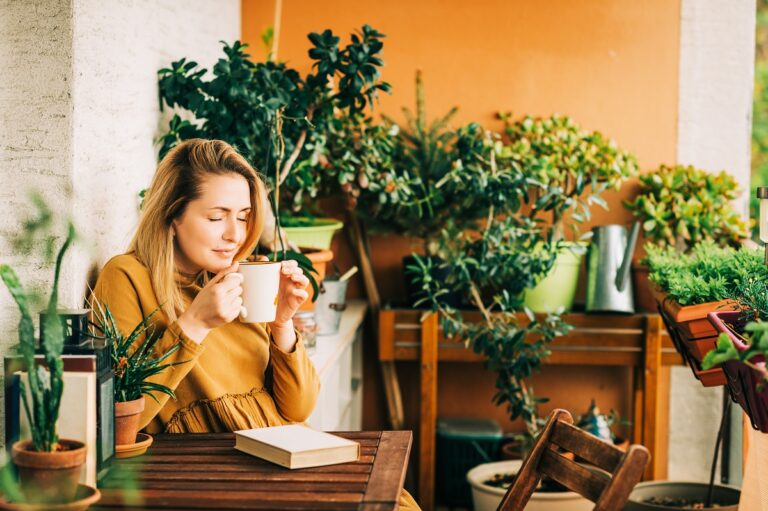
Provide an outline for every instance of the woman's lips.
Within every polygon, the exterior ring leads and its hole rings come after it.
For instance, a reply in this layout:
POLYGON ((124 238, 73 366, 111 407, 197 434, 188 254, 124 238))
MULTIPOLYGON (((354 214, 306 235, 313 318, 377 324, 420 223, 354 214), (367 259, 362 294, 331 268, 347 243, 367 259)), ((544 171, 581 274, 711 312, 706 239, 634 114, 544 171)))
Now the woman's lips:
POLYGON ((234 256, 236 250, 232 249, 230 250, 215 250, 213 251, 223 257, 230 257, 234 256))

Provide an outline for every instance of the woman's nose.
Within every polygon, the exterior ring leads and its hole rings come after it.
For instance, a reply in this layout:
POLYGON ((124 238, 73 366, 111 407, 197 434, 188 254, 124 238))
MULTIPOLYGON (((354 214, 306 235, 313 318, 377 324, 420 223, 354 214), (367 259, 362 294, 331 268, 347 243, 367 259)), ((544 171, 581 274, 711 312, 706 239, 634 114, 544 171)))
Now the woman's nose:
POLYGON ((226 228, 224 232, 223 237, 226 241, 234 242, 239 244, 241 235, 239 227, 239 222, 236 218, 232 218, 227 220, 226 224, 226 228))

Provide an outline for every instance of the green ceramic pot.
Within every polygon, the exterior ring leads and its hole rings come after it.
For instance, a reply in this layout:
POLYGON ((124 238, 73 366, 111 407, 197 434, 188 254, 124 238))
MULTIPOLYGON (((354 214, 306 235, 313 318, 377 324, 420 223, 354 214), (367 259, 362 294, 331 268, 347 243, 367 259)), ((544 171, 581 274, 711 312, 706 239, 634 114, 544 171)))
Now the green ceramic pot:
POLYGON ((312 248, 324 250, 330 249, 333 236, 336 231, 340 230, 343 226, 342 222, 332 218, 318 218, 311 221, 312 225, 296 227, 282 227, 290 241, 303 248, 312 248))
POLYGON ((554 312, 561 308, 566 312, 571 310, 575 296, 583 254, 577 253, 569 248, 565 248, 558 254, 554 265, 545 278, 541 280, 539 284, 525 293, 524 304, 534 312, 541 313, 554 312))

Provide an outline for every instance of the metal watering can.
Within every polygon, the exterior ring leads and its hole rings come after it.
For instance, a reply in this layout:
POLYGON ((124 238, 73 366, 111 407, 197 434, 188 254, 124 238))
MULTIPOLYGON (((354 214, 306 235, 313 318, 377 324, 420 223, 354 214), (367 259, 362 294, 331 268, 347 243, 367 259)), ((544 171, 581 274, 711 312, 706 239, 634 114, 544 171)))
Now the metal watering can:
POLYGON ((586 311, 634 313, 633 291, 630 276, 631 263, 641 223, 635 222, 628 236, 626 226, 617 224, 598 226, 592 229, 593 234, 587 257, 587 272, 586 311))

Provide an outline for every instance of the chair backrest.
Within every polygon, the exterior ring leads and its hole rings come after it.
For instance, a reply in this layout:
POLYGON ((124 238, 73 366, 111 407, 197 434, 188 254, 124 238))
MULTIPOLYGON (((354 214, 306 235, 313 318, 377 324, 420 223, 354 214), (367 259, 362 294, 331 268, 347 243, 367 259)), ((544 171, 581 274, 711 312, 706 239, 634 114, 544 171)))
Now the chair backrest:
POLYGON ((567 410, 557 409, 550 414, 547 424, 524 461, 514 482, 503 498, 497 511, 522 511, 543 476, 547 476, 595 503, 594 511, 618 511, 622 509, 635 485, 639 482, 650 459, 649 451, 641 445, 631 445, 626 452, 574 426, 572 417, 567 410), (561 449, 569 452, 604 471, 591 470, 559 453, 561 449))

